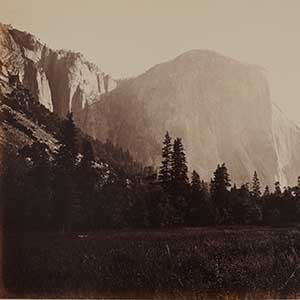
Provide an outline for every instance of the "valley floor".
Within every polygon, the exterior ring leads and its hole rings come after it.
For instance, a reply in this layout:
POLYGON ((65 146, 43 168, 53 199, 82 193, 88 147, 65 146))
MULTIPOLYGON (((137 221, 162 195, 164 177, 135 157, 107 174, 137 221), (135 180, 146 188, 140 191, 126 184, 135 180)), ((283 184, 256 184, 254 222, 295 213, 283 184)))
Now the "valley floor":
POLYGON ((96 233, 59 235, 55 234, 4 234, 4 255, 3 276, 6 289, 13 297, 33 297, 102 298, 179 298, 183 299, 194 298, 204 299, 230 298, 235 299, 248 298, 277 298, 296 297, 300 289, 300 228, 296 227, 275 228, 269 227, 236 227, 200 228, 187 228, 175 230, 132 231, 105 231, 96 233))

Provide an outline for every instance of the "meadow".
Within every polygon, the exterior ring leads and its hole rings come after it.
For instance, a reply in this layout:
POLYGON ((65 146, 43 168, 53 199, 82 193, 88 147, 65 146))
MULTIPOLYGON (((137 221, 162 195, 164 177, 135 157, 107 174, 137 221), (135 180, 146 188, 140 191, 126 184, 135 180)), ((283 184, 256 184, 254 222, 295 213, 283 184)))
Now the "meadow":
POLYGON ((203 298, 210 294, 214 298, 234 298, 234 295, 259 295, 260 299, 265 295, 277 295, 281 297, 295 296, 300 289, 300 229, 296 227, 275 228, 269 227, 244 227, 193 228, 153 231, 108 231, 96 233, 59 235, 55 234, 6 234, 4 240, 4 281, 6 288, 12 296, 25 297, 75 297, 152 298, 203 298))

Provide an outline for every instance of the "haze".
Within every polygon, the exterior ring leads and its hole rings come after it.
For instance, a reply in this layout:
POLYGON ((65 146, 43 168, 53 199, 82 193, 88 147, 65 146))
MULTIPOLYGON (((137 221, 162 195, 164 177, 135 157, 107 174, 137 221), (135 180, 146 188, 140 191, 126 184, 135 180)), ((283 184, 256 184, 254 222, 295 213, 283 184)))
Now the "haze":
POLYGON ((162 1, 124 0, 87 0, 83 1, 65 0, 46 1, 34 0, 19 1, 15 0, 0 0, 0 22, 12 24, 16 28, 28 31, 40 37, 41 41, 56 49, 63 48, 81 52, 90 60, 96 63, 106 72, 116 78, 133 76, 143 72, 155 64, 171 59, 184 52, 193 49, 210 49, 245 62, 262 66, 267 72, 272 98, 290 118, 300 125, 300 90, 299 86, 300 70, 299 54, 300 50, 299 34, 300 28, 300 0, 236 0, 218 1, 214 0, 200 1, 184 1, 166 0, 162 1))

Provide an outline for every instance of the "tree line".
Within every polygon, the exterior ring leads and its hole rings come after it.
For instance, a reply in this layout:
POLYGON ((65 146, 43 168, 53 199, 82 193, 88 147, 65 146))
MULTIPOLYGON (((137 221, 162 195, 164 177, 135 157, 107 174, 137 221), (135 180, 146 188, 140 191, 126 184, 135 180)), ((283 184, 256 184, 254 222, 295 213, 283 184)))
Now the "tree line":
POLYGON ((209 184, 202 180, 197 172, 193 171, 189 180, 184 148, 181 138, 176 138, 172 144, 171 136, 166 133, 162 149, 162 163, 157 173, 137 175, 130 178, 125 174, 114 173, 109 167, 95 158, 92 144, 84 139, 79 148, 76 139, 76 129, 71 113, 64 123, 59 150, 52 156, 48 148, 44 143, 36 142, 29 146, 25 146, 17 153, 6 160, 6 166, 2 182, 2 190, 5 197, 5 224, 11 230, 45 230, 62 232, 98 230, 112 228, 152 228, 190 226, 225 225, 280 225, 297 223, 300 219, 300 179, 296 187, 287 187, 282 191, 279 182, 276 182, 274 192, 270 192, 268 185, 262 194, 258 174, 254 172, 252 183, 239 186, 231 185, 229 174, 225 164, 218 165, 209 184))
MULTIPOLYGON (((218 165, 210 182, 203 181, 195 170, 189 173, 183 142, 179 137, 173 140, 167 131, 162 146, 162 157, 161 166, 156 171, 152 168, 144 168, 133 162, 128 151, 118 150, 109 142, 104 145, 91 140, 88 136, 83 136, 75 125, 71 112, 64 121, 45 114, 28 97, 28 93, 19 88, 9 99, 8 104, 29 114, 35 121, 48 124, 55 120, 48 130, 54 133, 60 144, 55 151, 49 149, 46 143, 36 140, 31 144, 14 151, 5 148, 2 171, 0 179, 1 189, 1 197, 4 201, 4 212, 5 226, 10 230, 37 230, 62 232, 81 231, 93 231, 110 228, 150 228, 217 225, 279 225, 297 223, 300 219, 300 177, 295 187, 286 187, 282 190, 279 182, 275 182, 274 191, 270 191, 268 186, 262 191, 258 175, 255 171, 251 184, 243 184, 239 187, 231 184, 230 176, 225 164, 218 165), (107 152, 115 153, 116 160, 106 160, 107 152)), ((9 120, 4 116, 2 120, 9 120)))
POLYGON ((190 183, 187 174, 187 167, 183 145, 180 138, 175 139, 173 145, 169 133, 167 132, 164 139, 162 150, 162 161, 158 176, 159 182, 164 191, 165 197, 169 198, 168 203, 173 205, 169 209, 171 213, 168 219, 167 223, 176 224, 182 224, 195 226, 202 225, 231 225, 235 224, 244 225, 260 225, 264 224, 275 225, 291 224, 299 222, 300 218, 300 177, 298 177, 297 185, 293 187, 286 187, 282 190, 279 181, 275 182, 273 192, 266 186, 263 193, 258 175, 256 171, 254 172, 251 184, 247 183, 243 184, 238 188, 235 183, 232 187, 229 173, 225 163, 218 165, 209 184, 201 179, 199 175, 195 170, 192 173, 190 183))

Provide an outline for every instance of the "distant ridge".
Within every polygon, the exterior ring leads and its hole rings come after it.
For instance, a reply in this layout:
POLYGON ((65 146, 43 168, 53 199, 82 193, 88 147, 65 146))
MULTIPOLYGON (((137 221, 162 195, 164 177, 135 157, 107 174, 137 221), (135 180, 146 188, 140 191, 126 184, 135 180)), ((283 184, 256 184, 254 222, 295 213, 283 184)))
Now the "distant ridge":
POLYGON ((76 122, 85 132, 102 141, 108 139, 130 151, 138 161, 142 161, 146 165, 158 166, 160 162, 160 148, 162 137, 167 129, 173 137, 182 137, 187 151, 187 157, 190 168, 198 171, 203 178, 208 180, 218 163, 226 162, 234 182, 240 183, 250 181, 254 171, 257 171, 263 184, 272 185, 276 180, 280 180, 282 185, 294 184, 300 172, 300 137, 299 128, 287 119, 284 115, 272 102, 264 69, 254 65, 243 63, 210 50, 192 50, 178 56, 172 60, 156 65, 137 77, 115 81, 94 64, 87 62, 81 54, 65 51, 54 51, 43 45, 34 36, 0 24, 0 82, 5 72, 14 70, 19 73, 22 81, 37 99, 49 109, 63 117, 70 109, 74 112, 76 122))

